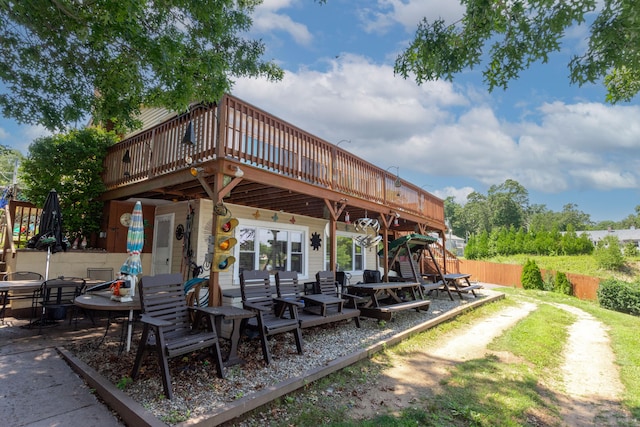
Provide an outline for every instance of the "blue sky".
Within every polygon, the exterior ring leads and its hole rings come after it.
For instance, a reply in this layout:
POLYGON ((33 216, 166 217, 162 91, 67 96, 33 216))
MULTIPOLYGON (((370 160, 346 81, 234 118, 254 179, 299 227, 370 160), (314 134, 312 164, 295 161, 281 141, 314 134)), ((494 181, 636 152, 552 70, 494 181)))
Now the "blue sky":
MULTIPOLYGON (((471 190, 486 194, 488 187, 514 178, 528 190, 531 204, 542 204, 558 212, 566 203, 574 203, 594 220, 620 220, 635 212, 635 206, 640 205, 638 186, 640 179, 640 106, 638 101, 613 106, 605 103, 605 92, 601 85, 573 86, 569 85, 567 63, 572 55, 584 50, 588 27, 577 27, 569 30, 561 52, 552 55, 548 64, 536 64, 506 89, 488 93, 481 76, 482 67, 460 74, 453 82, 437 81, 420 85, 393 75, 393 63, 398 53, 412 40, 417 24, 422 17, 432 20, 440 16, 450 23, 459 19, 463 11, 457 2, 441 0, 329 0, 327 5, 319 5, 311 0, 267 0, 256 10, 252 34, 266 43, 265 59, 277 61, 286 72, 283 81, 275 83, 260 80, 238 79, 232 94, 330 142, 345 140, 340 146, 384 169, 398 165, 400 176, 443 198, 452 195, 462 204, 471 190)), ((25 153, 30 142, 45 131, 40 128, 18 125, 13 121, 0 117, 0 143, 18 148, 25 153)))

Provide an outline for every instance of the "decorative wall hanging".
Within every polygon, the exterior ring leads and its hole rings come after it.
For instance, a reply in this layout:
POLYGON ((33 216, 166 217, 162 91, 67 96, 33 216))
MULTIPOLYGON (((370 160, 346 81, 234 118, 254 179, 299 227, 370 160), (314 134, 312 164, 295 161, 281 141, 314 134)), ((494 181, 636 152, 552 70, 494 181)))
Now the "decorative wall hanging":
POLYGON ((371 219, 367 217, 365 212, 365 217, 357 219, 354 223, 354 227, 356 231, 360 232, 365 233, 365 235, 356 237, 355 239, 358 244, 364 247, 368 248, 372 247, 376 245, 382 240, 382 236, 379 235, 380 223, 375 219, 371 219))
POLYGON ((253 215, 256 220, 260 218, 260 214, 259 210, 256 210, 254 214, 253 212, 253 215))
POLYGON ((295 224, 296 221, 294 216, 293 215, 289 221, 290 223, 295 224))
POLYGON ((273 213, 275 214, 271 217, 274 222, 277 222, 279 219, 278 215, 276 214, 278 213, 273 213))
POLYGON ((176 227, 175 234, 177 240, 182 240, 182 239, 184 236, 184 228, 183 224, 180 224, 176 227))
POLYGON ((310 238, 311 243, 310 243, 313 250, 318 251, 321 246, 322 239, 321 239, 320 235, 316 232, 315 231, 312 235, 311 240, 310 238))

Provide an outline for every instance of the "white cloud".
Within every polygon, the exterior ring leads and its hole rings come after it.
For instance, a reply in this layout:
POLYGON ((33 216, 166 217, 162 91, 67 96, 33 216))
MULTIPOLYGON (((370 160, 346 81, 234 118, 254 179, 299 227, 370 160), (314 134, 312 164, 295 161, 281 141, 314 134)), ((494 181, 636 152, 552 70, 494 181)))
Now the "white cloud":
POLYGON ((9 135, 10 134, 1 127, 0 128, 0 140, 4 140, 8 139, 9 135))
POLYGON ((261 33, 278 32, 278 31, 288 33, 297 44, 307 46, 312 42, 313 38, 306 25, 296 22, 286 14, 278 13, 281 9, 286 9, 295 5, 296 1, 288 0, 265 0, 262 4, 257 7, 254 13, 252 31, 256 31, 261 33))
POLYGON ((475 191, 472 187, 466 186, 461 188, 450 187, 446 187, 441 190, 437 190, 432 193, 443 200, 451 196, 454 198, 454 202, 461 205, 465 205, 467 201, 467 196, 471 193, 475 191))
POLYGON ((346 55, 337 60, 329 61, 326 71, 297 70, 288 71, 283 81, 278 83, 244 79, 237 82, 234 94, 317 136, 334 143, 343 139, 352 140, 351 144, 340 146, 384 169, 392 164, 401 164, 404 174, 422 174, 429 177, 445 178, 470 177, 487 186, 514 179, 531 191, 554 193, 568 190, 634 188, 640 180, 640 124, 636 121, 640 111, 639 106, 613 106, 596 103, 547 103, 530 107, 531 114, 512 122, 498 118, 493 108, 474 90, 469 91, 446 82, 430 82, 421 86, 394 76, 391 66, 374 64, 369 59, 354 55, 346 55))
POLYGON ((404 27, 405 31, 412 33, 416 30, 418 23, 425 17, 431 22, 440 18, 444 19, 446 23, 453 23, 462 17, 464 9, 458 2, 450 1, 428 0, 378 0, 376 8, 364 8, 359 11, 359 17, 365 32, 372 33, 385 33, 393 25, 397 23, 404 27))

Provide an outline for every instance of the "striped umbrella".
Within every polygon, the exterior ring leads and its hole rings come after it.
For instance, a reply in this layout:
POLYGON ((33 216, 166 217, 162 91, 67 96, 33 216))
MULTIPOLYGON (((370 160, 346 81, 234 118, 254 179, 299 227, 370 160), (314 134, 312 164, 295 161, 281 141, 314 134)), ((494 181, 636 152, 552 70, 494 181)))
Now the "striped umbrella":
POLYGON ((140 255, 144 244, 144 240, 143 219, 141 202, 137 201, 131 216, 131 221, 128 229, 127 240, 127 250, 129 254, 127 259, 120 269, 121 273, 135 276, 142 273, 142 267, 140 255))

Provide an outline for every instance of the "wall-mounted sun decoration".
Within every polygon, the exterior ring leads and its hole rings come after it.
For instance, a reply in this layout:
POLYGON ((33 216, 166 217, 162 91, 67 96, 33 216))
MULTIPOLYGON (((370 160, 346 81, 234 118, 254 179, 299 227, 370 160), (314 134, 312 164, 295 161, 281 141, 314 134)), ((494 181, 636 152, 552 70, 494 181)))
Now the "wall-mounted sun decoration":
POLYGON ((315 231, 312 235, 311 240, 310 238, 312 249, 318 251, 321 246, 322 239, 321 239, 319 234, 316 232, 315 231))

